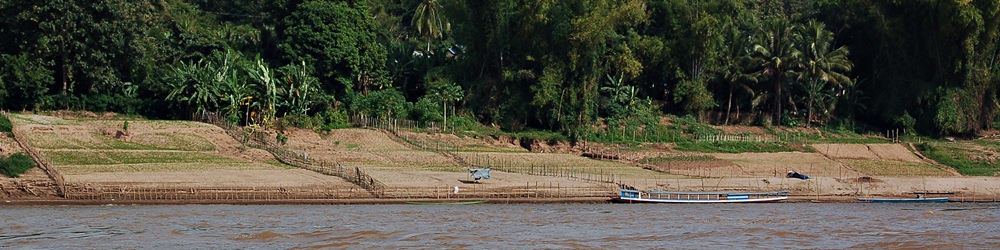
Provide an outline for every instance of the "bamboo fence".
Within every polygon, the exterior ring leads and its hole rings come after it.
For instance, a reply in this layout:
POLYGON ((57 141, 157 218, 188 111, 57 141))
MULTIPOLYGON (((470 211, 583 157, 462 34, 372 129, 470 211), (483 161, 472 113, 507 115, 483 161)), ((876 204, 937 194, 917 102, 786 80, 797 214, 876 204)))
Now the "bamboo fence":
POLYGON ((212 124, 224 129, 228 134, 245 146, 263 149, 273 154, 278 160, 290 165, 317 172, 342 178, 363 188, 371 193, 374 197, 381 197, 385 195, 385 191, 386 185, 374 178, 358 167, 350 168, 338 163, 309 158, 307 152, 295 151, 290 150, 278 143, 276 139, 272 138, 266 133, 249 128, 242 128, 234 124, 229 122, 217 114, 211 113, 203 113, 196 116, 201 121, 212 124))
POLYGON ((68 194, 66 198, 81 200, 112 200, 145 201, 192 200, 236 201, 245 200, 265 201, 272 200, 335 199, 372 198, 369 192, 362 189, 340 188, 298 188, 271 186, 199 188, 167 187, 152 187, 139 184, 121 184, 119 185, 81 186, 73 186, 69 188, 73 191, 68 194))
MULTIPOLYGON (((34 147, 32 147, 28 140, 28 137, 23 134, 19 126, 14 126, 12 129, 12 133, 15 140, 26 153, 35 161, 39 168, 43 170, 54 182, 56 186, 57 195, 61 197, 66 197, 65 180, 63 176, 55 165, 48 161, 37 152, 34 147)), ((6 119, 11 120, 13 125, 13 120, 10 119, 9 114, 5 111, 0 111, 0 112, 6 119)))

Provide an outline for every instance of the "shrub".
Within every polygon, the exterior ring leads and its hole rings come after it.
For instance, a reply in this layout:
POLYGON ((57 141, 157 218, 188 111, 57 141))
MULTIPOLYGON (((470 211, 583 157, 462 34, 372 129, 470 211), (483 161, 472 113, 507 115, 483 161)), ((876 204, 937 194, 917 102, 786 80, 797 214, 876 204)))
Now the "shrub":
POLYGON ((4 116, 0 116, 0 132, 12 132, 12 123, 4 116))
POLYGON ((427 98, 422 98, 410 106, 409 114, 409 118, 416 121, 421 122, 439 122, 444 121, 441 112, 441 106, 439 103, 435 103, 427 98))
POLYGON ((1 173, 10 177, 16 178, 31 168, 35 166, 34 162, 28 155, 21 153, 16 153, 7 157, 0 157, 0 173, 1 173))
POLYGON ((288 136, 282 133, 277 133, 276 138, 277 142, 281 144, 282 145, 286 145, 288 140, 288 136))

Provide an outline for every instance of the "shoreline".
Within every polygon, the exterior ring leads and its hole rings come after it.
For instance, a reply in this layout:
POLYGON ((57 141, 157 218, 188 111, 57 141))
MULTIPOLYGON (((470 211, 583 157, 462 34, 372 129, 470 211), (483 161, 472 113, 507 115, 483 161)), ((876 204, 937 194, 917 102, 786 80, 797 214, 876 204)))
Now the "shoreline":
MULTIPOLYGON (((381 199, 373 198, 351 199, 285 199, 263 200, 211 200, 207 199, 195 200, 86 200, 64 199, 43 199, 5 200, 0 203, 0 207, 7 206, 138 206, 161 205, 406 205, 410 203, 442 203, 449 206, 448 202, 461 202, 486 201, 481 204, 601 204, 610 203, 610 197, 566 197, 564 198, 522 198, 488 199, 470 198, 448 199, 381 199)), ((865 203, 857 200, 858 197, 850 196, 803 196, 789 196, 789 199, 777 203, 865 203)), ((996 197, 987 197, 950 197, 949 203, 999 203, 1000 199, 996 197)), ((414 205, 438 205, 436 204, 410 204, 414 205)))

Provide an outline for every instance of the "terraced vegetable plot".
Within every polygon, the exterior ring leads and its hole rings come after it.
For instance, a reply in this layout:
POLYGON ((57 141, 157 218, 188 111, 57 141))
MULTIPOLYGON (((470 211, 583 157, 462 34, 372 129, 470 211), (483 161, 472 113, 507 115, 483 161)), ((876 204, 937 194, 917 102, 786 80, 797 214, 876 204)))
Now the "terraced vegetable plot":
POLYGON ((175 151, 49 151, 42 154, 48 157, 55 165, 101 165, 124 164, 157 163, 203 163, 207 164, 226 163, 245 163, 245 161, 201 152, 175 151))
POLYGON ((617 178, 648 178, 652 179, 659 178, 684 178, 680 176, 654 171, 616 162, 596 160, 571 154, 533 153, 467 152, 456 152, 455 156, 475 165, 495 167, 499 169, 506 168, 514 168, 522 172, 532 172, 565 173, 577 175, 613 175, 617 178))
POLYGON ((897 161, 860 160, 842 160, 843 163, 863 173, 874 176, 914 177, 917 176, 954 176, 950 172, 929 164, 924 163, 897 161))
POLYGON ((409 148, 404 144, 394 140, 388 135, 379 131, 362 129, 341 129, 331 131, 322 138, 310 131, 293 131, 289 133, 289 148, 315 158, 347 165, 361 167, 367 169, 429 170, 434 171, 457 172, 468 171, 453 160, 438 153, 409 148))

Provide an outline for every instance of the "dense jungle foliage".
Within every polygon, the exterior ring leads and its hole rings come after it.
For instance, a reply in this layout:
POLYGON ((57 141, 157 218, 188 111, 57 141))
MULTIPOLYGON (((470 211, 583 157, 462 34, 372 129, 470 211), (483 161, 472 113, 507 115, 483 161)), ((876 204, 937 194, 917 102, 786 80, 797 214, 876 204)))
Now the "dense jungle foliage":
POLYGON ((661 114, 690 115, 701 122, 771 126, 851 125, 860 122, 886 128, 905 128, 931 135, 969 135, 991 127, 1000 109, 1000 0, 661 0, 342 0, 0 0, 0 108, 12 110, 46 110, 59 109, 109 111, 158 118, 189 118, 195 112, 223 112, 236 123, 270 125, 277 120, 294 121, 298 126, 343 127, 349 114, 366 114, 426 121, 444 121, 452 116, 510 130, 538 129, 556 131, 575 139, 594 126, 635 127, 658 123, 661 114))

